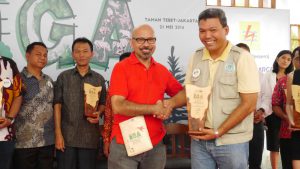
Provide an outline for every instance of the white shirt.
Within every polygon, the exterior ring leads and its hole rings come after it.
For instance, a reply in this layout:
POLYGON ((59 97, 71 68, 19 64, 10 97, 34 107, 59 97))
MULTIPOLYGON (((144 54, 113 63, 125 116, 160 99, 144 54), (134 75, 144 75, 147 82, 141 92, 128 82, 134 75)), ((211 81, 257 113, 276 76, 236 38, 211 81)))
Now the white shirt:
POLYGON ((272 114, 272 94, 274 90, 275 84, 276 86, 276 73, 272 72, 267 72, 264 76, 262 85, 261 96, 261 100, 259 108, 263 108, 265 111, 265 117, 266 117, 272 114))

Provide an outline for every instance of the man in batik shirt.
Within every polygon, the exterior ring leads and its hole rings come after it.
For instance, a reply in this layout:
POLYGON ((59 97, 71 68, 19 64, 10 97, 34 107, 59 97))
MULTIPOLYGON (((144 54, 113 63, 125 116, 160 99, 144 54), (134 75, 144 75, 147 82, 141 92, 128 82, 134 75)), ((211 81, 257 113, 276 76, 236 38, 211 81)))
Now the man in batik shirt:
POLYGON ((53 80, 47 75, 42 72, 42 69, 47 65, 47 48, 44 43, 38 42, 34 42, 27 46, 26 53, 27 66, 21 71, 21 77, 24 85, 23 100, 21 107, 15 122, 16 136, 16 142, 14 156, 14 165, 16 169, 53 169, 54 145, 54 130, 53 107, 53 80))

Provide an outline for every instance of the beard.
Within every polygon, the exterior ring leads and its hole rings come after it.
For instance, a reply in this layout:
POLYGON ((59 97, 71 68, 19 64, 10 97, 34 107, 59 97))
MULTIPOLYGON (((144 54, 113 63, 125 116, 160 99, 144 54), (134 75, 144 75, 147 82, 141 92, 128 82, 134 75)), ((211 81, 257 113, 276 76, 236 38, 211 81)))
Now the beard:
POLYGON ((153 53, 153 49, 148 47, 143 47, 145 48, 141 48, 137 54, 138 54, 140 59, 147 60, 150 58, 151 58, 151 57, 153 53))

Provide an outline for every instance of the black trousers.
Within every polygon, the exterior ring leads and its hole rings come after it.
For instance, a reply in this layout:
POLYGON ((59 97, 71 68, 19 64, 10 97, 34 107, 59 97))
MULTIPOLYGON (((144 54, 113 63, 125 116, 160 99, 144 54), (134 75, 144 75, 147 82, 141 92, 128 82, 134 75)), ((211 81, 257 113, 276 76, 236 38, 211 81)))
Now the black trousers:
POLYGON ((58 150, 56 151, 57 159, 58 166, 57 169, 96 169, 96 165, 97 149, 80 148, 76 147, 70 147, 66 146, 66 149, 65 147, 64 152, 58 150))
POLYGON ((19 148, 15 149, 14 156, 14 169, 53 169, 54 153, 54 145, 49 146, 34 148, 19 148))
POLYGON ((259 122, 261 123, 254 124, 253 134, 253 138, 252 139, 249 143, 249 169, 261 169, 262 156, 263 152, 264 144, 264 129, 263 122, 259 122))
POLYGON ((300 143, 299 145, 300 141, 300 131, 293 131, 292 134, 291 138, 292 146, 291 144, 292 148, 292 160, 300 160, 300 143))
POLYGON ((282 166, 282 169, 292 169, 292 148, 293 150, 292 143, 292 139, 287 139, 281 138, 280 141, 280 150, 282 166))
POLYGON ((281 123, 281 119, 273 113, 272 114, 268 116, 265 118, 266 124, 268 128, 266 132, 267 148, 267 150, 275 152, 279 152, 280 145, 280 141, 279 134, 281 123))

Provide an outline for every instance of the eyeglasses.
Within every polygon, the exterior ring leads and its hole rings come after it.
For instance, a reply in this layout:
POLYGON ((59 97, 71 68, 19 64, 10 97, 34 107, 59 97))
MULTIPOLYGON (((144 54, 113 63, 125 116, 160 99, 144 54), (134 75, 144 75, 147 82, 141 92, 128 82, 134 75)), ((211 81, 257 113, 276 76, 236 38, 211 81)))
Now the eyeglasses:
POLYGON ((133 39, 139 44, 144 44, 146 41, 150 44, 155 44, 156 40, 156 38, 147 38, 149 39, 141 38, 131 38, 133 39))

